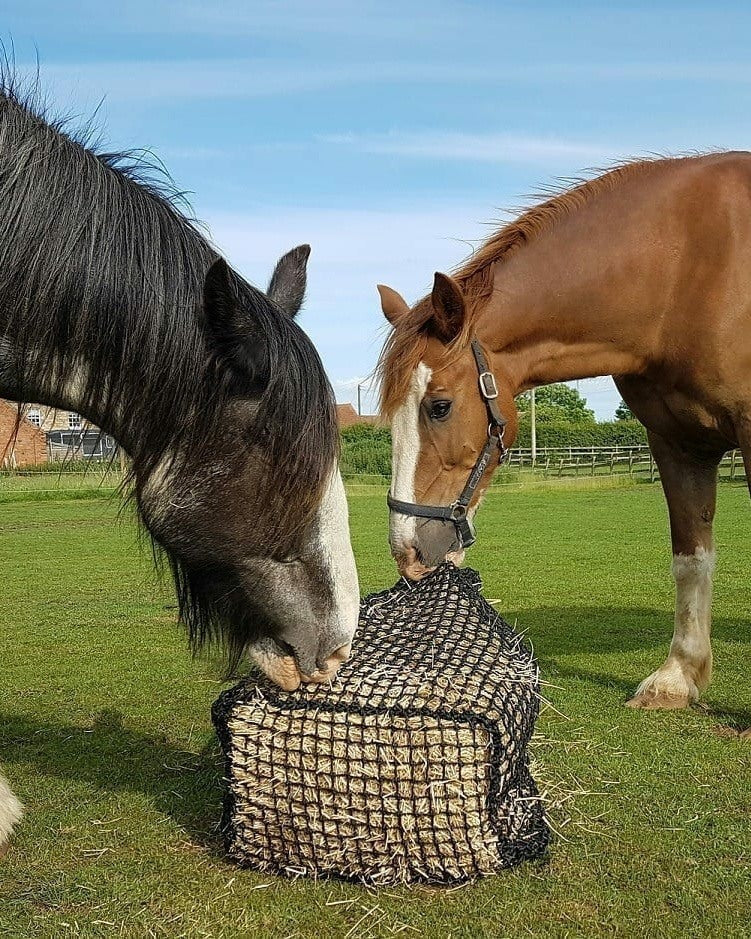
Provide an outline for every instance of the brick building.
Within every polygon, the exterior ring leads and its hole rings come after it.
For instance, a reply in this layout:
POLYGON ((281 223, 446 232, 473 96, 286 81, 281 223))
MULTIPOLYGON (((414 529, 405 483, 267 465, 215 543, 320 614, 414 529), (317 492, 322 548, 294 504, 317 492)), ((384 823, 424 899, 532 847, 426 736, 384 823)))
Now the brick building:
POLYGON ((89 423, 76 412, 33 404, 25 405, 22 410, 23 418, 21 424, 23 432, 15 449, 15 464, 13 461, 8 443, 16 424, 18 409, 16 403, 0 400, 0 413, 3 417, 0 427, 0 466, 18 466, 44 462, 86 459, 108 459, 115 455, 117 445, 114 439, 89 423), (28 442, 32 439, 36 442, 32 446, 28 442), (27 442, 21 446, 21 438, 27 442))
POLYGON ((57 431, 77 431, 89 429, 87 422, 76 412, 58 409, 41 405, 31 404, 24 407, 24 416, 30 423, 46 432, 57 431))
POLYGON ((0 400, 0 466, 14 468, 46 462, 48 452, 45 432, 23 416, 19 422, 18 407, 12 403, 0 400))

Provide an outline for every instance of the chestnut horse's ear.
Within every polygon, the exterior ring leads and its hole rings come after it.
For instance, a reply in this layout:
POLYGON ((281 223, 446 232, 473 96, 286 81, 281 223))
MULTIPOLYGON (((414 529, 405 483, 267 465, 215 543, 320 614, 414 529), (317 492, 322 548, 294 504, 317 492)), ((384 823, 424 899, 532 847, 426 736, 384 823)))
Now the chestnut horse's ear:
POLYGON ((307 264, 311 249, 310 245, 304 244, 293 249, 283 256, 277 263, 268 286, 267 296, 285 311, 290 317, 295 317, 302 305, 305 295, 307 280, 307 264))
POLYGON ((451 277, 436 271, 431 298, 433 307, 433 316, 427 325, 443 343, 449 343, 459 334, 464 324, 465 312, 465 302, 459 285, 451 277))
POLYGON ((376 285, 381 299, 382 310, 386 318, 391 325, 396 327, 402 318, 409 313, 409 306, 401 295, 390 287, 383 285, 376 285))

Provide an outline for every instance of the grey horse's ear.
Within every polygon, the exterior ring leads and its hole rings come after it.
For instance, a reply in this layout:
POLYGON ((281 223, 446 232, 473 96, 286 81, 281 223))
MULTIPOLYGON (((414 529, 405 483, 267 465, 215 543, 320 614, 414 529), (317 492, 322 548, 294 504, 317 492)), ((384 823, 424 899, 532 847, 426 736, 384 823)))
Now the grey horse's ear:
POLYGON ((268 286, 267 295, 272 300, 291 317, 295 317, 299 311, 304 300, 307 280, 307 264, 311 249, 309 244, 304 244, 293 249, 283 256, 277 263, 268 286))
MULTIPOLYGON (((261 346, 253 319, 242 306, 238 293, 237 277, 221 256, 212 264, 205 277, 203 302, 205 323, 212 349, 234 374, 242 377, 244 382, 260 380, 266 364, 259 352, 261 346)), ((245 290, 260 296, 260 291, 247 284, 245 290)))

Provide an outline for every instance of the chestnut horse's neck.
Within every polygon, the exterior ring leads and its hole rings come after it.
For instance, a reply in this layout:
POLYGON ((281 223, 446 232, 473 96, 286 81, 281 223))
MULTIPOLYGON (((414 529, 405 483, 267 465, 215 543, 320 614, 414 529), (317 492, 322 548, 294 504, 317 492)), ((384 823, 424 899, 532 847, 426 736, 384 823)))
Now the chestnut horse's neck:
POLYGON ((548 290, 541 289, 522 301, 504 303, 502 310, 497 317, 489 310, 489 316, 477 322, 477 336, 500 360, 500 370, 510 382, 514 396, 535 386, 603 375, 636 374, 643 371, 649 360, 649 348, 639 342, 623 341, 638 324, 617 316, 611 316, 606 296, 596 297, 602 318, 590 314, 590 309, 571 307, 552 284, 548 290))
POLYGON ((701 235, 698 223, 691 223, 691 200, 686 197, 697 160, 678 160, 645 164, 643 173, 634 172, 610 190, 601 192, 493 265, 493 293, 476 318, 473 331, 493 354, 496 365, 509 381, 515 394, 537 385, 601 375, 638 374, 647 370, 663 352, 665 330, 670 328, 670 312, 692 272, 684 262, 701 235))

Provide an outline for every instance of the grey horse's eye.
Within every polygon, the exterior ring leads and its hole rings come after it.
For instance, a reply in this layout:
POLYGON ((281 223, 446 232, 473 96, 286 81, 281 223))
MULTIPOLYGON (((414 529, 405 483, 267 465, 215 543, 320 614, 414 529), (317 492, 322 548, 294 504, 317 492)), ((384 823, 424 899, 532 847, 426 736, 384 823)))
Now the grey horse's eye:
POLYGON ((452 406, 452 401, 448 400, 438 400, 431 402, 429 408, 429 415, 431 420, 438 421, 444 420, 449 416, 452 406))

